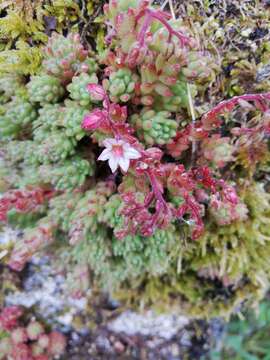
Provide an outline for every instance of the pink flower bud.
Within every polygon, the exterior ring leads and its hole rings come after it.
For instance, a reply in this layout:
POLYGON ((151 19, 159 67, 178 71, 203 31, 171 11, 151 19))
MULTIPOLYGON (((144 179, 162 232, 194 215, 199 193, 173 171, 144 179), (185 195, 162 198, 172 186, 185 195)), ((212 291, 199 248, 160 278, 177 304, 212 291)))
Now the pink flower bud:
POLYGON ((87 90, 90 94, 93 100, 101 101, 105 99, 106 93, 102 86, 92 83, 91 83, 87 85, 87 90))
POLYGON ((84 49, 81 51, 81 57, 82 55, 83 59, 87 57, 88 53, 88 51, 84 49))
POLYGON ((107 120, 107 112, 103 111, 99 109, 94 109, 93 111, 84 117, 81 127, 85 130, 96 130, 101 124, 107 120))
POLYGON ((74 72, 71 70, 65 70, 63 73, 63 82, 71 80, 74 75, 74 72))

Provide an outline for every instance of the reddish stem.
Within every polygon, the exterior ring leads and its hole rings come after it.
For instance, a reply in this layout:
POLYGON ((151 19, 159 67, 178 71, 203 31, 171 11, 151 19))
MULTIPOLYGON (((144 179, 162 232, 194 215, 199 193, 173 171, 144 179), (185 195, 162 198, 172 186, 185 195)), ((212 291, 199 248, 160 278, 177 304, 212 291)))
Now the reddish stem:
MULTIPOLYGON (((232 99, 222 101, 216 106, 205 114, 203 115, 202 120, 202 121, 207 119, 208 118, 214 118, 220 113, 224 110, 232 110, 234 106, 238 104, 239 100, 252 101, 259 102, 261 108, 268 110, 267 109, 263 102, 266 100, 270 100, 270 92, 262 94, 247 94, 233 97, 232 99)), ((257 106, 258 108, 258 103, 257 106)))
POLYGON ((148 170, 147 173, 149 179, 153 190, 153 192, 157 200, 163 205, 164 209, 168 210, 167 209, 167 204, 162 195, 162 193, 159 188, 160 187, 157 181, 155 176, 151 170, 148 170))
POLYGON ((119 132, 112 118, 111 119, 110 111, 111 103, 108 95, 105 92, 104 100, 105 106, 103 105, 105 109, 107 112, 109 122, 116 139, 119 140, 120 138, 119 132))
POLYGON ((177 37, 180 41, 182 46, 188 45, 190 41, 189 38, 180 32, 175 31, 164 17, 165 16, 158 11, 156 11, 151 9, 147 9, 141 12, 140 12, 136 18, 136 22, 137 21, 142 17, 146 15, 146 17, 139 34, 138 39, 140 46, 144 45, 145 34, 148 28, 153 20, 154 19, 158 20, 164 26, 165 26, 169 33, 169 40, 170 42, 173 35, 177 37))
POLYGON ((138 41, 140 46, 142 46, 144 45, 145 37, 145 33, 146 33, 148 28, 153 20, 152 16, 149 14, 147 14, 141 29, 139 34, 138 37, 138 41))
POLYGON ((188 37, 184 35, 180 32, 175 31, 170 25, 158 11, 154 11, 150 9, 147 9, 147 13, 148 11, 150 15, 151 13, 152 18, 153 18, 161 22, 167 29, 170 35, 170 39, 168 40, 171 40, 172 35, 175 35, 180 41, 182 46, 183 46, 187 45, 190 41, 188 37))

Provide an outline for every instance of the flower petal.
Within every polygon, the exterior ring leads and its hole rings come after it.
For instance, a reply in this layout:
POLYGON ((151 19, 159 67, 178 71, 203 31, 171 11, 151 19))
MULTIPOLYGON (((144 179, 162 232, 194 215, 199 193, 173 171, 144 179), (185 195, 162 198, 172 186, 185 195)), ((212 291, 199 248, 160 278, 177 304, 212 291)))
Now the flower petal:
POLYGON ((104 149, 98 158, 98 160, 104 161, 108 160, 111 156, 111 154, 110 150, 106 148, 107 149, 104 149))
POLYGON ((108 138, 104 140, 103 143, 104 146, 110 149, 112 148, 112 146, 117 144, 117 140, 113 138, 108 138))
POLYGON ((118 162, 119 162, 119 165, 121 169, 125 172, 127 172, 128 169, 130 164, 130 160, 127 158, 122 158, 124 157, 120 158, 118 162))
POLYGON ((141 157, 141 154, 135 149, 131 147, 128 148, 130 149, 125 150, 124 155, 125 156, 129 158, 130 159, 137 159, 141 157))
POLYGON ((115 172, 117 168, 119 163, 119 159, 118 159, 113 156, 112 155, 109 159, 109 165, 111 169, 111 171, 114 173, 115 172))

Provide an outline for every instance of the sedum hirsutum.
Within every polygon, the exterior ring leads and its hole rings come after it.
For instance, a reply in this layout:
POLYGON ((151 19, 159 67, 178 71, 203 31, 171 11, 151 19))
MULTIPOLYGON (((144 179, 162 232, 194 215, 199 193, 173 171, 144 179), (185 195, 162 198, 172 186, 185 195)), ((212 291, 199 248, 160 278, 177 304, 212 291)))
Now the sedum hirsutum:
POLYGON ((7 263, 13 270, 21 271, 33 254, 54 243, 67 255, 70 279, 79 279, 81 270, 84 275, 76 286, 72 286, 72 293, 81 294, 90 286, 98 286, 130 305, 180 309, 197 316, 228 315, 244 302, 253 304, 261 298, 267 289, 270 273, 269 258, 269 197, 266 173, 269 151, 267 144, 270 123, 269 108, 270 93, 240 95, 210 107, 213 82, 220 71, 214 52, 202 51, 202 46, 185 21, 172 19, 170 15, 146 1, 111 0, 104 7, 105 22, 108 28, 105 52, 96 54, 82 44, 79 34, 69 33, 65 36, 53 33, 43 51, 43 61, 39 72, 28 79, 9 75, 0 77, 0 187, 2 194, 0 201, 0 222, 24 228, 24 233, 7 257, 7 263))

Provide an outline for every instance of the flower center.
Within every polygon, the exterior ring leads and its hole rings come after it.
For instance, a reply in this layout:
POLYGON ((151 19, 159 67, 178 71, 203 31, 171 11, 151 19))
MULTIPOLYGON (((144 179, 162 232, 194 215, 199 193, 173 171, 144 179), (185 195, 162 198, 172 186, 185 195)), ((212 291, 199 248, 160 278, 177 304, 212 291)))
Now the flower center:
POLYGON ((112 147, 112 151, 114 154, 115 155, 118 157, 122 157, 124 152, 123 149, 122 145, 113 145, 112 147))

